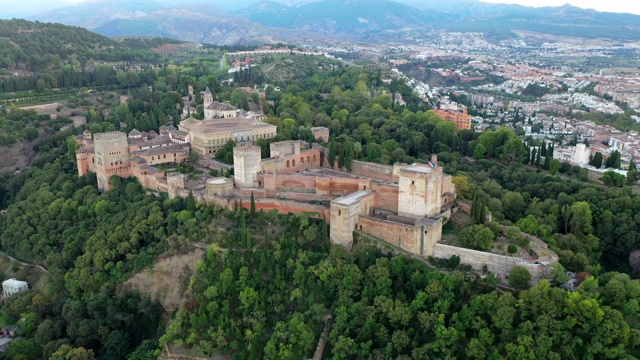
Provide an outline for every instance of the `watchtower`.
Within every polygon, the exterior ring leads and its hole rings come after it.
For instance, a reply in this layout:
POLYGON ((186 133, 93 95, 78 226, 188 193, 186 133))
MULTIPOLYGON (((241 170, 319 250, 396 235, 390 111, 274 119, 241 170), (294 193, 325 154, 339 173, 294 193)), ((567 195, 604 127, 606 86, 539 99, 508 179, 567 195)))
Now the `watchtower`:
POLYGON ((94 142, 96 165, 96 171, 98 186, 99 190, 110 190, 109 178, 114 175, 126 178, 130 176, 130 156, 126 133, 114 132, 98 133, 94 134, 94 142))
POLYGON ((206 200, 210 200, 218 196, 228 196, 233 194, 233 182, 229 179, 222 177, 217 177, 219 178, 214 178, 207 181, 206 186, 206 200))
POLYGON ((257 175, 261 168, 261 148, 257 146, 248 145, 246 146, 237 146, 233 149, 234 161, 234 174, 235 186, 238 188, 251 188, 259 186, 257 179, 257 175))
POLYGON ((440 214, 442 203, 442 184, 443 180, 442 169, 433 163, 427 165, 421 164, 414 164, 403 167, 399 169, 399 182, 398 215, 418 219, 427 216, 436 216, 440 214))
POLYGON ((185 188, 184 183, 184 175, 180 173, 176 172, 167 173, 167 187, 169 199, 173 199, 179 196, 179 190, 183 189, 185 188))

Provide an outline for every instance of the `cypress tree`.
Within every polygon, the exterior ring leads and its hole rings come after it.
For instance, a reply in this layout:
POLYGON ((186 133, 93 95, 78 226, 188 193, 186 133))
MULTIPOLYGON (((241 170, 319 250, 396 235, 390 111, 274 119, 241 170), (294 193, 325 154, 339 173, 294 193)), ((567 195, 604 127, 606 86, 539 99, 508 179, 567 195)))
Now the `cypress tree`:
POLYGON ((629 169, 627 170, 632 171, 637 171, 637 166, 636 168, 635 160, 632 158, 630 161, 629 165, 629 169))
POLYGON ((338 168, 340 169, 344 167, 345 165, 345 161, 346 157, 345 154, 346 150, 344 145, 340 145, 342 146, 339 146, 338 157, 338 168))
POLYGON ((326 221, 326 215, 323 215, 322 230, 322 238, 321 238, 323 243, 327 243, 325 242, 328 241, 329 238, 328 233, 328 225, 326 221))
POLYGON ((531 160, 531 150, 527 144, 525 144, 525 146, 527 150, 527 155, 524 161, 524 164, 529 164, 531 160))
POLYGON ((332 138, 329 145, 329 150, 328 159, 330 167, 333 168, 334 166, 336 155, 336 146, 334 138, 332 136, 332 138))
POLYGON ((592 166, 593 166, 598 169, 602 167, 603 162, 603 158, 602 153, 598 152, 597 151, 593 158, 593 162, 592 166))
POLYGON ((254 192, 252 191, 251 190, 250 205, 250 214, 252 218, 255 218, 256 212, 256 208, 254 196, 254 192))
POLYGON ((470 213, 471 219, 477 224, 484 224, 486 217, 486 205, 483 197, 475 194, 473 198, 470 213))
POLYGON ((196 204, 195 199, 192 192, 190 190, 189 194, 186 199, 186 208, 187 210, 192 212, 196 210, 196 204))
POLYGON ((241 246, 245 247, 246 249, 247 245, 247 240, 248 234, 246 224, 245 214, 244 209, 240 208, 241 213, 240 218, 240 240, 241 246))
POLYGON ((344 164, 348 172, 351 172, 352 168, 352 161, 354 157, 354 151, 353 144, 350 142, 346 144, 344 164))
POLYGON ((542 150, 540 148, 537 154, 536 161, 536 167, 540 168, 541 158, 541 154, 542 150))
POLYGON ((548 170, 550 167, 550 162, 551 158, 550 153, 552 152, 551 147, 549 147, 545 156, 544 165, 543 164, 543 169, 548 170))

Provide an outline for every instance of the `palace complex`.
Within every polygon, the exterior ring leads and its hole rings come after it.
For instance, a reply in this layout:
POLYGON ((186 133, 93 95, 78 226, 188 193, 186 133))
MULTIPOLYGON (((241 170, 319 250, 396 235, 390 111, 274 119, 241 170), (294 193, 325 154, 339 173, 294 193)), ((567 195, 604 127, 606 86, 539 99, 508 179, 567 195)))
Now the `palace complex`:
MULTIPOLYGON (((92 134, 88 131, 78 138, 81 147, 76 153, 80 177, 92 171, 97 174, 99 189, 106 190, 110 189, 109 178, 113 175, 124 177, 135 176, 145 188, 168 193, 170 198, 185 197, 192 193, 198 202, 234 209, 238 206, 249 207, 252 195, 257 210, 304 214, 324 218, 331 224, 330 242, 351 248, 356 232, 405 252, 424 258, 432 257, 447 258, 457 254, 466 263, 479 270, 485 265, 493 272, 505 274, 516 265, 526 266, 535 279, 540 279, 557 258, 541 241, 534 238, 531 247, 531 257, 527 259, 509 257, 442 244, 442 227, 455 209, 456 190, 450 175, 444 174, 434 154, 429 164, 402 164, 386 165, 352 160, 351 172, 347 172, 328 162, 328 150, 322 146, 297 140, 270 143, 270 157, 262 159, 261 148, 255 145, 257 140, 275 137, 276 126, 249 119, 232 117, 200 120, 189 118, 180 123, 179 130, 169 127, 160 128, 160 133, 141 133, 135 130, 127 134, 116 132, 92 134), (239 144, 233 149, 234 177, 211 177, 207 173, 194 177, 174 172, 167 173, 153 166, 184 162, 189 158, 189 149, 197 152, 203 158, 211 158, 231 138, 239 144)), ((328 128, 314 128, 316 138, 328 138, 328 128)))

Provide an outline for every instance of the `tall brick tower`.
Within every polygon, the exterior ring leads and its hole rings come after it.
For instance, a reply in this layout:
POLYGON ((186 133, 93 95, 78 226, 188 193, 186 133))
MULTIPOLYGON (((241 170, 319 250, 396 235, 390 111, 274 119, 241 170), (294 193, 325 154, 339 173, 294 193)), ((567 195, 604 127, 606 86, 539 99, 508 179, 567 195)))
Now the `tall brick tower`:
POLYGON ((257 175, 261 168, 261 147, 249 145, 247 146, 237 146, 233 149, 234 161, 234 172, 235 186, 239 188, 252 188, 258 186, 257 175))
POLYGON ((109 178, 114 175, 126 178, 130 176, 130 155, 127 140, 127 135, 122 132, 108 132, 106 133, 98 133, 94 135, 94 142, 96 165, 96 171, 98 186, 99 190, 110 190, 109 178))

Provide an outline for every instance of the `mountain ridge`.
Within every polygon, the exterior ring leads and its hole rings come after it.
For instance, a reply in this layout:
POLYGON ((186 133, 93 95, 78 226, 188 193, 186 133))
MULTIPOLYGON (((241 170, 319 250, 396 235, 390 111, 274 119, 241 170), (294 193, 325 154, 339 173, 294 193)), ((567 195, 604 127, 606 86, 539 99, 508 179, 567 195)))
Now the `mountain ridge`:
POLYGON ((165 36, 187 41, 210 42, 229 45, 241 39, 254 43, 288 41, 300 38, 310 39, 323 37, 361 39, 374 32, 412 28, 432 29, 437 28, 453 31, 467 31, 488 33, 497 37, 515 37, 513 30, 524 30, 591 38, 610 38, 616 40, 640 40, 640 15, 600 12, 568 5, 536 8, 518 5, 486 3, 474 0, 455 0, 445 3, 431 1, 421 2, 414 0, 393 1, 389 0, 322 0, 310 2, 301 0, 266 0, 254 2, 249 6, 235 10, 221 7, 221 2, 213 0, 181 0, 176 3, 165 0, 145 0, 133 2, 121 0, 107 1, 91 0, 84 3, 32 16, 33 20, 54 22, 64 18, 65 24, 85 27, 107 36, 165 36))

